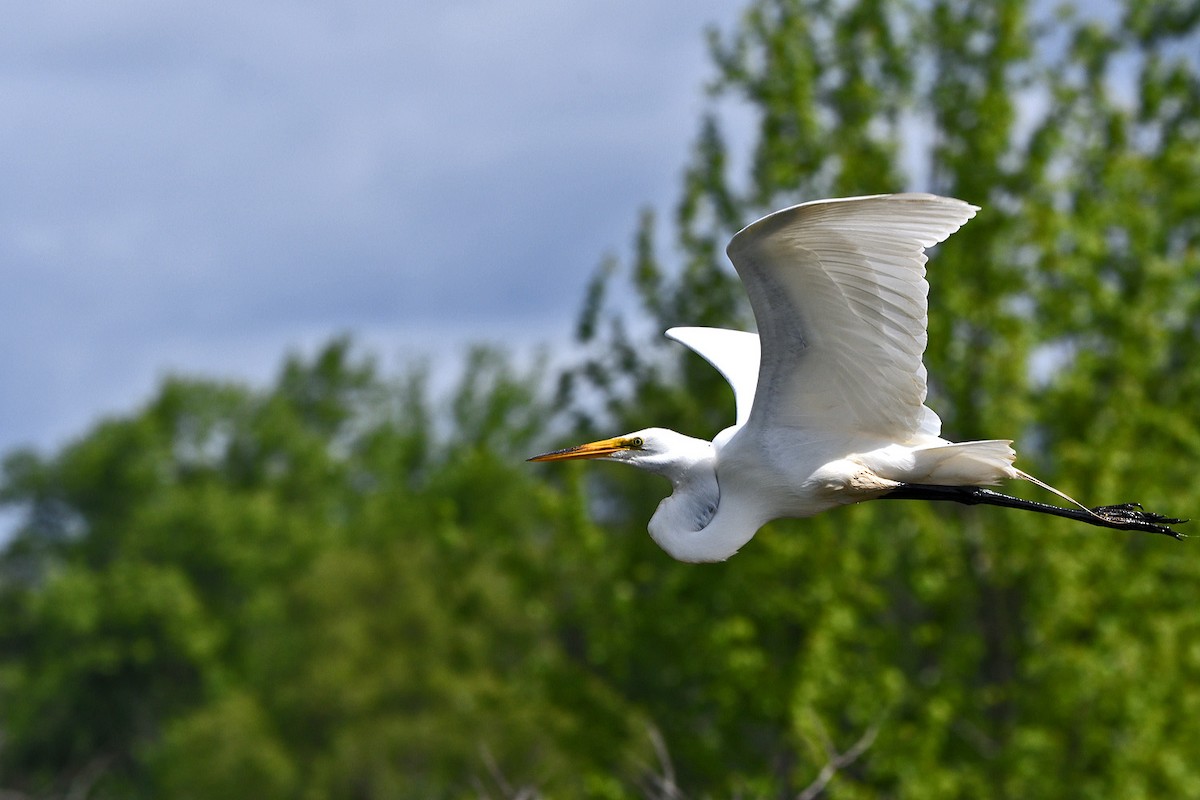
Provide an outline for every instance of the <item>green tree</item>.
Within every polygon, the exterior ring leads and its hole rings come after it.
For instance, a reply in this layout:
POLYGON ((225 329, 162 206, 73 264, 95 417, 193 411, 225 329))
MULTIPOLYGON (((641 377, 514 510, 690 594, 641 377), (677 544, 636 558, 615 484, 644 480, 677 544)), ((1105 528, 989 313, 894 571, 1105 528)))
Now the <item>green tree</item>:
MULTIPOLYGON (((705 363, 659 340, 657 330, 680 324, 748 325, 750 315, 720 248, 737 229, 765 211, 815 197, 914 189, 959 196, 984 207, 979 216, 937 251, 930 266, 930 400, 952 439, 1010 436, 1018 440, 1019 465, 1080 497, 1111 503, 1133 498, 1186 515, 1200 504, 1194 400, 1200 375, 1200 88, 1200 8, 1193 3, 1122 3, 1105 18, 1068 6, 1043 19, 1044 6, 1020 1, 906 4, 882 1, 757 0, 734 31, 710 36, 717 75, 674 219, 672 248, 662 248, 656 215, 645 213, 628 266, 606 261, 589 291, 578 331, 591 355, 561 382, 561 399, 575 402, 580 437, 665 424, 709 437, 732 420, 730 394, 705 363), (730 108, 757 123, 749 147, 730 150, 725 121, 730 108)), ((776 522, 727 564, 701 567, 668 564, 643 534, 644 524, 666 488, 626 469, 588 466, 611 528, 613 595, 586 625, 588 660, 661 726, 685 785, 703 794, 787 795, 808 783, 826 759, 823 729, 843 748, 880 718, 879 740, 831 790, 838 796, 1146 797, 1200 793, 1200 769, 1188 754, 1198 729, 1199 619, 1190 606, 1200 571, 1186 549, 1154 537, 1099 534, 1060 522, 991 510, 868 504, 800 523, 776 522)))
POLYGON ((553 421, 583 437, 659 424, 710 437, 732 419, 732 395, 706 363, 661 342, 656 330, 677 324, 749 325, 749 311, 720 247, 755 215, 803 198, 915 188, 959 195, 985 209, 931 261, 930 398, 952 438, 1013 435, 1027 469, 1095 503, 1135 499, 1184 514, 1200 505, 1197 347, 1200 331, 1200 8, 1193 2, 1121 3, 1105 18, 1023 2, 905 3, 894 0, 754 0, 736 29, 710 37, 717 73, 666 246, 655 214, 645 213, 628 264, 606 260, 585 297, 578 334, 589 356, 559 377, 556 403, 541 394, 546 369, 518 370, 494 351, 473 351, 446 403, 435 402, 419 367, 388 378, 343 339, 285 363, 273 385, 260 390, 208 380, 170 379, 139 412, 101 422, 56 454, 9 453, 0 476, 0 501, 24 512, 24 524, 0 556, 0 787, 33 796, 286 798, 511 796, 528 786, 552 796, 670 795, 653 777, 673 776, 688 796, 796 796, 831 757, 877 726, 875 743, 826 788, 835 797, 1155 797, 1200 795, 1200 770, 1190 746, 1200 732, 1200 622, 1192 607, 1200 572, 1188 548, 1159 537, 1117 534, 998 510, 873 503, 770 526, 729 563, 693 567, 669 561, 644 531, 665 486, 609 464, 553 469, 523 464, 553 421), (755 122, 753 140, 733 148, 729 112, 755 122), (671 764, 660 762, 646 727, 662 732, 671 764))
POLYGON ((26 510, 26 522, 0 560, 0 703, 5 710, 0 748, 0 786, 37 795, 90 792, 93 797, 421 797, 463 795, 508 774, 550 790, 574 795, 628 773, 648 749, 635 708, 564 654, 556 608, 558 593, 587 591, 582 561, 558 560, 555 553, 598 537, 583 511, 579 486, 557 489, 539 482, 520 460, 548 413, 536 390, 539 372, 519 373, 494 351, 474 351, 443 413, 435 412, 420 369, 390 381, 339 339, 310 359, 289 358, 275 385, 265 392, 195 380, 170 379, 143 411, 99 426, 50 459, 19 452, 6 459, 2 497, 26 510))

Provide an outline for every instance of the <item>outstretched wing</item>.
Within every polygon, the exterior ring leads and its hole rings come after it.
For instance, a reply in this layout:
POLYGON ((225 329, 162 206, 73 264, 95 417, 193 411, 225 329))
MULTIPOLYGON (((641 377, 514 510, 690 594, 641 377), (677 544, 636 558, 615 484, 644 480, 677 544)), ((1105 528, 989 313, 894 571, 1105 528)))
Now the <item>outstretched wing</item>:
POLYGON ((927 343, 927 292, 924 249, 946 239, 979 210, 963 201, 924 194, 898 194, 809 202, 761 218, 734 236, 727 251, 749 295, 760 337, 761 362, 751 419, 754 425, 871 432, 902 442, 918 432, 938 435, 941 421, 925 405, 927 375, 921 359, 927 343))
POLYGON ((758 378, 760 354, 757 334, 740 331, 706 327, 675 327, 666 331, 666 336, 685 345, 707 361, 722 374, 733 390, 736 404, 736 426, 741 426, 747 421, 753 404, 758 378))

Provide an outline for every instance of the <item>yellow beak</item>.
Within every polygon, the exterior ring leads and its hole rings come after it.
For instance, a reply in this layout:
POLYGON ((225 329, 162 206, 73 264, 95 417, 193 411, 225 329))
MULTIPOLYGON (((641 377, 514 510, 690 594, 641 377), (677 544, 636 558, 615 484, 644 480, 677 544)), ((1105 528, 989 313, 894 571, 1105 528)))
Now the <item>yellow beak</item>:
POLYGON ((526 461, 535 462, 601 458, 623 450, 633 449, 628 439, 624 437, 615 437, 563 449, 531 457, 526 461))

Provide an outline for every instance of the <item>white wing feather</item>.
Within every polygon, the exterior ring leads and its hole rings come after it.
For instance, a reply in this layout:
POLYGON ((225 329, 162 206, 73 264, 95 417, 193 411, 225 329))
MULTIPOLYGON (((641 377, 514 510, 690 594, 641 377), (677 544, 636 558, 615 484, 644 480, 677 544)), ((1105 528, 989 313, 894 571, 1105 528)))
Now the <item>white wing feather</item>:
POLYGON ((762 218, 734 236, 727 251, 747 291, 759 330, 762 361, 750 420, 761 430, 773 426, 877 433, 903 443, 919 432, 937 436, 941 420, 923 404, 926 396, 926 372, 921 360, 927 340, 926 248, 943 241, 973 216, 978 208, 958 200, 922 194, 900 194, 818 201, 787 208, 762 218))
POLYGON ((758 379, 760 353, 758 335, 749 332, 706 327, 675 327, 666 331, 665 336, 685 345, 703 358, 722 374, 734 392, 736 408, 736 426, 741 426, 748 420, 753 403, 758 379))

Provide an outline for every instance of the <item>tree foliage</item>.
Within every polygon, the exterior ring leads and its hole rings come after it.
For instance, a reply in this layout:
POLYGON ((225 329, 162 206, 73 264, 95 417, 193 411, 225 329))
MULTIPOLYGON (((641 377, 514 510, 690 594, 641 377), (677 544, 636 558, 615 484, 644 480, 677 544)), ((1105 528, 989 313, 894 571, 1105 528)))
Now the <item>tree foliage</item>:
MULTIPOLYGON (((930 266, 930 398, 951 438, 1013 437, 1025 468, 1077 496, 1103 502, 1137 499, 1186 514, 1200 502, 1194 411, 1200 337, 1200 20, 1193 5, 1126 3, 1103 14, 1067 7, 1043 19, 1044 6, 1022 2, 917 4, 764 0, 752 3, 736 31, 710 36, 717 72, 673 224, 672 247, 646 246, 662 238, 655 216, 646 214, 626 273, 609 266, 596 285, 585 312, 591 357, 564 382, 564 397, 598 397, 580 423, 629 430, 660 421, 709 437, 731 420, 729 392, 701 360, 654 341, 660 329, 679 324, 747 325, 752 322, 719 245, 762 212, 814 197, 915 189, 959 196, 984 210, 935 254, 930 266), (747 110, 756 122, 749 142, 740 141, 747 110)), ((627 687, 660 723, 684 771, 684 783, 753 795, 796 792, 825 758, 821 730, 846 743, 882 717, 879 740, 834 793, 840 796, 1149 796, 1200 792, 1200 777, 1180 743, 1195 735, 1200 652, 1187 645, 1198 633, 1190 602, 1200 574, 1187 551, 1147 537, 1113 537, 1003 512, 867 505, 801 523, 774 523, 727 565, 640 570, 650 549, 632 543, 626 575, 636 577, 627 634, 611 624, 602 635, 626 644, 627 687), (648 636, 668 645, 650 654, 635 644, 648 636)), ((662 489, 615 470, 597 475, 598 490, 620 499, 620 528, 632 542, 662 489)))
POLYGON ((539 374, 518 374, 494 351, 472 353, 446 419, 433 411, 420 371, 390 383, 340 339, 309 360, 290 358, 273 388, 262 392, 175 378, 136 416, 103 423, 49 460, 19 452, 6 459, 5 499, 23 505, 27 521, 5 553, 0 594, 4 607, 0 689, 5 709, 0 767, 5 786, 38 796, 89 790, 98 797, 419 797, 469 794, 489 762, 547 788, 578 794, 590 776, 621 775, 642 746, 628 728, 637 714, 557 645, 556 594, 583 588, 569 573, 582 565, 553 557, 565 540, 598 536, 581 511, 577 487, 550 488, 518 465, 547 411, 535 391, 539 374))
POLYGON ((0 499, 24 515, 0 559, 0 786, 20 797, 197 797, 674 796, 797 796, 855 742, 872 742, 824 788, 828 797, 1152 797, 1200 795, 1200 618, 1193 609, 1200 573, 1189 546, 996 510, 876 503, 770 525, 732 561, 700 567, 673 563, 645 535, 645 522, 667 487, 612 465, 526 466, 549 427, 583 438, 661 424, 709 437, 732 420, 731 392, 703 361, 661 342, 660 329, 676 324, 751 325, 748 307, 721 250, 731 234, 762 212, 813 197, 914 189, 957 195, 984 209, 930 261, 930 399, 951 438, 1013 436, 1025 469, 1095 504, 1135 499, 1184 515, 1200 507, 1199 428, 1200 367, 1200 8, 1193 2, 1117 2, 1100 12, 1021 1, 752 0, 737 28, 709 37, 716 74, 672 219, 645 212, 628 259, 607 258, 587 291, 577 331, 585 356, 556 377, 477 349, 444 402, 435 399, 419 366, 392 378, 340 339, 310 358, 290 357, 267 389, 176 377, 138 412, 102 422, 54 455, 15 451, 4 458, 0 499))

